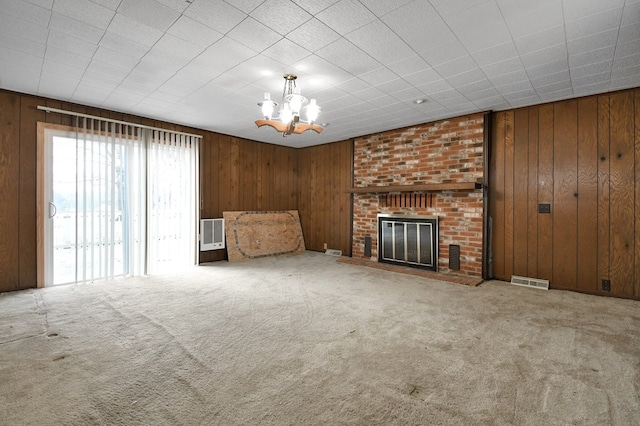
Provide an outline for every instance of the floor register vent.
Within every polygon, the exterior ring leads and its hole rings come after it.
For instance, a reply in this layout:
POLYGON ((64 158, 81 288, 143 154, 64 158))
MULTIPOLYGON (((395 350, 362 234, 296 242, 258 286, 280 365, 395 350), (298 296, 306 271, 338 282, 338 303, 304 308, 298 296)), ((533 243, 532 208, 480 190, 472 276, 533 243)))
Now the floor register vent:
POLYGON ((545 280, 525 277, 517 276, 512 275, 511 280, 511 284, 528 287, 547 290, 549 289, 549 280, 545 280))

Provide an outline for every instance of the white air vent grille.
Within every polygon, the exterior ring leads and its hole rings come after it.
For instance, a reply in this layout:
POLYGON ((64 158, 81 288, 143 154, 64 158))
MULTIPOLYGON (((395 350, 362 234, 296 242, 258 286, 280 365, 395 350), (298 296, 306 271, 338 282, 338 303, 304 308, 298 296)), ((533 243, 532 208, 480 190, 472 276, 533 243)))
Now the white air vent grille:
POLYGON ((224 219, 221 218, 217 219, 202 219, 201 222, 200 233, 201 231, 200 240, 200 250, 205 251, 221 249, 225 249, 225 240, 224 219))
POLYGON ((549 280, 545 280, 526 277, 516 276, 512 275, 511 284, 522 286, 535 288, 549 290, 549 280))
POLYGON ((335 256, 342 256, 342 252, 341 250, 331 249, 327 249, 325 252, 325 254, 335 256))

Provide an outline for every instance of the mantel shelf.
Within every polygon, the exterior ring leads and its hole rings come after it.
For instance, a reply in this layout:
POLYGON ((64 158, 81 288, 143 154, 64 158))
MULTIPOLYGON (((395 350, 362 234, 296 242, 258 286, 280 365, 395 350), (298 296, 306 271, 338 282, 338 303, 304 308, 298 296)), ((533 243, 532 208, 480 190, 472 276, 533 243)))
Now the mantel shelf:
POLYGON ((352 193, 380 193, 403 192, 429 192, 448 191, 465 190, 470 191, 482 188, 482 184, 477 182, 456 182, 452 183, 439 183, 427 184, 405 185, 383 186, 373 186, 350 188, 345 192, 352 193))

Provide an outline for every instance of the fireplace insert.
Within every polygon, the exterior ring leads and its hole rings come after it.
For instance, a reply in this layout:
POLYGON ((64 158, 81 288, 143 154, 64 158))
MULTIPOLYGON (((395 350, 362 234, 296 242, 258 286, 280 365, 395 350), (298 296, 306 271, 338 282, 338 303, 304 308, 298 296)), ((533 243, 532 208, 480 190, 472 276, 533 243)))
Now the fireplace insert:
POLYGON ((437 259, 438 253, 438 217, 409 216, 378 215, 378 262, 406 265, 436 271, 438 263, 437 259))

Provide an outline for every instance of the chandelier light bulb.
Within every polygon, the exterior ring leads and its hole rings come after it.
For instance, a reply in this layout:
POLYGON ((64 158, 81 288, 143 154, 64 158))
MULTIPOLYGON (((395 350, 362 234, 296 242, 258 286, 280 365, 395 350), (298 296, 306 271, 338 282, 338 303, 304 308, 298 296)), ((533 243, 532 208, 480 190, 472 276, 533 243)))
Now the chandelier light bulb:
POLYGON ((310 99, 310 102, 306 109, 307 119, 308 122, 312 124, 316 121, 319 114, 320 108, 317 104, 315 99, 310 99))
POLYGON ((293 93, 291 96, 290 104, 291 110, 293 115, 299 115, 302 104, 303 103, 300 89, 296 87, 295 89, 294 87, 293 93))
POLYGON ((261 103, 262 113, 265 119, 269 120, 272 116, 275 103, 271 100, 270 94, 269 92, 265 92, 264 97, 264 99, 261 103))
POLYGON ((282 108, 280 114, 280 116, 281 122, 286 124, 290 123, 293 117, 293 114, 291 109, 289 103, 285 103, 282 108))

